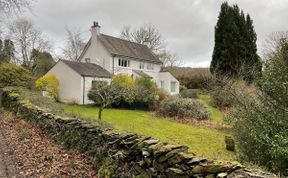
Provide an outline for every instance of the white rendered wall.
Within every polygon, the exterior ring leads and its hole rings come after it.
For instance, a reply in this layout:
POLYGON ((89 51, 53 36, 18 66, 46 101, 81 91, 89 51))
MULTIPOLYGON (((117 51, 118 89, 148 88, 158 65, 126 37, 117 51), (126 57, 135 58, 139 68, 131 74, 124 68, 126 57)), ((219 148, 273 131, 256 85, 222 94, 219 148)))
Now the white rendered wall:
MULTIPOLYGON (((85 79, 84 78, 83 76, 81 79, 81 88, 82 86, 81 94, 83 90, 83 81, 85 80, 85 85, 84 96, 84 104, 91 104, 94 102, 90 100, 89 100, 87 95, 89 91, 92 87, 92 81, 107 81, 109 85, 111 83, 111 79, 109 78, 105 78, 89 77, 85 77, 85 79)), ((80 103, 83 104, 83 101, 80 103)), ((82 96, 83 98, 83 95, 82 96)))
POLYGON ((104 68, 110 72, 112 73, 112 55, 108 52, 99 39, 99 34, 96 33, 98 32, 93 32, 93 28, 92 31, 92 36, 90 40, 90 46, 89 44, 85 52, 81 57, 80 61, 82 62, 86 62, 85 59, 86 58, 90 58, 92 64, 93 63, 94 63, 104 68))
POLYGON ((52 74, 56 75, 56 76, 59 81, 59 87, 60 91, 59 94, 59 98, 61 102, 67 102, 65 103, 74 102, 81 103, 81 76, 64 63, 61 61, 59 61, 54 67, 50 69, 46 75, 52 74))
POLYGON ((159 75, 159 82, 157 84, 160 89, 161 87, 161 81, 164 81, 164 86, 163 90, 167 92, 172 95, 176 95, 179 94, 179 87, 180 89, 179 81, 169 72, 160 72, 159 75), (176 88, 175 92, 171 92, 171 82, 176 82, 176 88))
POLYGON ((149 69, 147 69, 147 64, 151 62, 143 62, 145 63, 145 67, 144 69, 140 69, 139 66, 142 61, 135 60, 130 58, 122 58, 120 59, 125 59, 130 60, 130 66, 128 67, 123 67, 118 65, 118 61, 119 57, 115 57, 114 60, 114 71, 116 75, 120 73, 127 73, 128 75, 132 75, 133 72, 131 71, 134 70, 143 71, 144 72, 153 78, 153 79, 157 84, 157 82, 159 78, 159 74, 158 76, 160 69, 161 71, 161 66, 160 64, 152 63, 150 64, 153 64, 153 70, 149 69))

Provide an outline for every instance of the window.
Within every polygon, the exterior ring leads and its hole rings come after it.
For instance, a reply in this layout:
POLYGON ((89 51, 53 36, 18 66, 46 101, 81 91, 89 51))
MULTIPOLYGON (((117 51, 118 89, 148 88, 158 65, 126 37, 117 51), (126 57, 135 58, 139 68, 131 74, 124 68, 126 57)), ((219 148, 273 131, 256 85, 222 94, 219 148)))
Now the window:
POLYGON ((165 85, 165 82, 164 81, 160 81, 160 83, 161 87, 160 85, 161 89, 164 89, 165 85))
POLYGON ((85 58, 85 62, 88 63, 92 62, 91 61, 91 59, 89 58, 85 58))
POLYGON ((151 63, 147 63, 147 69, 149 70, 153 70, 154 69, 154 65, 151 63))
POLYGON ((118 59, 118 66, 125 67, 130 67, 130 60, 122 59, 118 59))
POLYGON ((172 81, 170 85, 170 91, 172 92, 176 92, 176 82, 174 81, 172 81))
POLYGON ((139 69, 144 69, 145 67, 145 63, 144 62, 140 62, 139 65, 139 69))

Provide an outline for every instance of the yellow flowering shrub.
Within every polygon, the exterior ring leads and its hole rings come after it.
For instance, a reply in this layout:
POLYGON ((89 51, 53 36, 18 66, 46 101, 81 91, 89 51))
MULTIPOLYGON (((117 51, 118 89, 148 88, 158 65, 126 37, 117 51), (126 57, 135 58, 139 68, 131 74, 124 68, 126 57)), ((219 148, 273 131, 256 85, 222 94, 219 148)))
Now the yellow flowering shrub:
POLYGON ((117 84, 122 87, 129 88, 133 87, 135 82, 134 81, 132 77, 126 74, 117 74, 119 75, 115 75, 112 79, 112 84, 117 84))
POLYGON ((37 79, 35 83, 36 89, 41 91, 45 91, 49 94, 47 95, 49 96, 57 101, 58 101, 59 97, 59 82, 56 76, 52 74, 51 75, 47 75, 39 78, 40 79, 37 79))

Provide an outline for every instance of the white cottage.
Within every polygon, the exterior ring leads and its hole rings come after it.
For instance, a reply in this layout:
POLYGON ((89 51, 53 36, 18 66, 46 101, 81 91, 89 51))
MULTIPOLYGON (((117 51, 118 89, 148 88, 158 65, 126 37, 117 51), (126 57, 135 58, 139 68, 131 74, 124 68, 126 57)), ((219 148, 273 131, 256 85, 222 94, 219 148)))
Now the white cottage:
POLYGON ((55 74, 59 80, 60 84, 60 101, 67 102, 76 102, 80 104, 87 104, 92 102, 88 100, 87 93, 91 89, 93 80, 103 80, 111 82, 111 77, 120 73, 125 73, 134 78, 141 76, 146 76, 151 78, 157 85, 160 88, 172 95, 179 94, 179 81, 168 72, 161 72, 162 63, 152 52, 146 45, 141 44, 106 35, 100 33, 100 27, 96 21, 91 28, 91 36, 82 53, 79 58, 80 62, 76 62, 61 60, 46 74, 55 74))

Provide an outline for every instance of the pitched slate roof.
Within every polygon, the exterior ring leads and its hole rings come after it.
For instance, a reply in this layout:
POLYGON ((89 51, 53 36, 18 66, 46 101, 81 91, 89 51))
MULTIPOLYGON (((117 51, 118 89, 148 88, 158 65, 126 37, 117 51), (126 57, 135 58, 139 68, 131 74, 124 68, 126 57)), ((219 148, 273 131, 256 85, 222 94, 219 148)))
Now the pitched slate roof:
POLYGON ((118 38, 102 34, 99 36, 100 40, 104 46, 111 54, 121 56, 129 57, 152 62, 158 63, 162 63, 151 51, 147 46, 142 44, 136 43, 118 38))
POLYGON ((113 76, 110 73, 110 72, 98 65, 93 63, 75 62, 76 61, 60 60, 63 62, 75 71, 82 76, 98 77, 101 78, 110 78, 113 76))
POLYGON ((133 72, 142 77, 152 78, 154 78, 144 72, 139 70, 132 70, 133 72))

